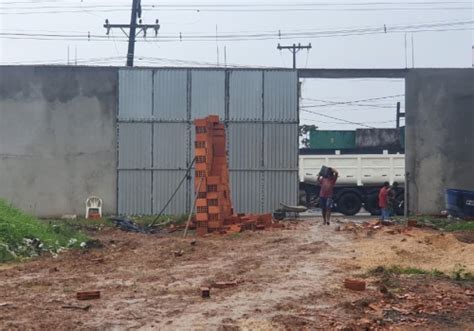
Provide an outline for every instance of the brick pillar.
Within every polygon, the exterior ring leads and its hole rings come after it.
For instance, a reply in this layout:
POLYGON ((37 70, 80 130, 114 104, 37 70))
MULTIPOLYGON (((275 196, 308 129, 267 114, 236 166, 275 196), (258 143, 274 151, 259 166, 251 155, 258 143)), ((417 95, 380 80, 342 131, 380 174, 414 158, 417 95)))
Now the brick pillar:
POLYGON ((197 208, 196 221, 197 235, 203 235, 209 232, 216 231, 223 227, 224 221, 232 216, 233 210, 230 195, 230 190, 226 146, 225 125, 219 121, 219 117, 215 115, 211 115, 203 119, 196 119, 194 122, 196 130, 195 151, 196 162, 195 171, 195 192, 201 183, 196 204, 197 208))

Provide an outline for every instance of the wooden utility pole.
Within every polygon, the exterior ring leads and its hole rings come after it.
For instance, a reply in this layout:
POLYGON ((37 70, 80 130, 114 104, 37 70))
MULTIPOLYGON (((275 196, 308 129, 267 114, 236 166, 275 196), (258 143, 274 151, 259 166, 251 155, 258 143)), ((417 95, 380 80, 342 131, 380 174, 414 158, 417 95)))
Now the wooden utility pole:
POLYGON ((126 66, 132 67, 134 62, 134 58, 135 44, 136 36, 141 32, 143 32, 143 36, 146 38, 147 29, 154 29, 156 38, 158 31, 160 27, 158 19, 156 19, 155 24, 141 24, 141 0, 133 0, 132 7, 130 24, 110 24, 107 18, 103 27, 107 29, 107 36, 110 32, 110 29, 115 28, 120 28, 129 39, 126 66), (129 28, 129 34, 123 29, 129 28), (137 18, 139 18, 139 24, 137 24, 137 18))
POLYGON ((296 53, 300 51, 302 49, 308 49, 308 52, 312 47, 310 42, 307 46, 302 46, 299 42, 298 45, 294 44, 291 46, 281 46, 279 43, 277 47, 278 50, 287 49, 292 53, 293 57, 293 69, 296 69, 296 53))

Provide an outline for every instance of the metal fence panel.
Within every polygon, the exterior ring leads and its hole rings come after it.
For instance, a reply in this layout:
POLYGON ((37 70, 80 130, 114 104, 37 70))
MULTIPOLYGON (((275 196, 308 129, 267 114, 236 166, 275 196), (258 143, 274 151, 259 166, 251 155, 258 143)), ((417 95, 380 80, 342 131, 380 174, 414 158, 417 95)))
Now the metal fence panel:
POLYGON ((131 70, 123 69, 119 71, 119 119, 148 119, 152 117, 152 70, 146 69, 135 69, 131 70))
MULTIPOLYGON (((194 155, 194 126, 188 123, 188 119, 201 118, 211 114, 218 114, 222 120, 229 120, 227 125, 231 186, 231 196, 236 212, 256 212, 271 211, 277 208, 279 202, 296 203, 298 186, 297 175, 298 156, 297 97, 297 80, 295 71, 259 70, 235 70, 163 69, 150 69, 119 70, 119 78, 118 142, 119 146, 118 195, 118 212, 122 214, 146 214, 157 213, 166 202, 184 175, 186 164, 194 155), (179 123, 159 123, 165 121, 179 123)), ((194 181, 187 179, 165 213, 180 214, 187 211, 190 207, 194 181)))
POLYGON ((193 70, 191 80, 191 117, 192 119, 205 117, 210 114, 219 115, 221 119, 225 118, 225 71, 209 70, 193 70))
POLYGON ((232 120, 242 121, 251 120, 262 120, 263 86, 263 75, 262 71, 252 71, 248 70, 244 71, 235 70, 230 72, 229 83, 229 119, 232 120))
POLYGON ((153 97, 154 107, 153 112, 154 118, 161 120, 170 120, 174 121, 179 120, 187 120, 187 70, 171 69, 159 69, 154 72, 154 78, 153 97))
POLYGON ((156 169, 167 169, 171 170, 186 169, 187 165, 186 164, 188 148, 187 144, 189 132, 187 123, 155 123, 153 133, 153 167, 156 169))
POLYGON ((295 122, 298 120, 297 107, 298 98, 297 97, 297 89, 298 81, 296 71, 266 70, 264 73, 264 120, 269 121, 288 121, 295 122))
POLYGON ((152 125, 151 123, 119 123, 118 135, 119 153, 119 168, 138 169, 149 168, 151 167, 152 125))
POLYGON ((284 203, 290 205, 296 205, 298 202, 298 171, 264 171, 264 201, 263 212, 271 212, 280 207, 280 203, 284 203))
POLYGON ((141 171, 129 170, 120 170, 118 173, 118 185, 119 189, 118 194, 118 213, 121 215, 149 215, 152 213, 151 206, 151 171, 147 171, 139 170, 141 171))
POLYGON ((230 185, 231 197, 235 213, 243 212, 248 213, 257 213, 262 212, 262 179, 260 171, 230 171, 230 178, 231 182, 230 185))
MULTIPOLYGON (((159 213, 171 196, 184 176, 186 172, 185 170, 173 170, 169 171, 165 170, 157 170, 153 172, 153 213, 159 213)), ((164 211, 164 214, 171 215, 179 215, 187 213, 187 184, 184 182, 174 197, 164 211)))
POLYGON ((298 124, 275 124, 265 123, 264 132, 264 164, 266 169, 296 170, 298 166, 298 124))
POLYGON ((261 167, 261 161, 263 149, 262 134, 263 125, 260 123, 230 123, 228 126, 227 133, 229 144, 229 165, 230 169, 257 169, 261 167))

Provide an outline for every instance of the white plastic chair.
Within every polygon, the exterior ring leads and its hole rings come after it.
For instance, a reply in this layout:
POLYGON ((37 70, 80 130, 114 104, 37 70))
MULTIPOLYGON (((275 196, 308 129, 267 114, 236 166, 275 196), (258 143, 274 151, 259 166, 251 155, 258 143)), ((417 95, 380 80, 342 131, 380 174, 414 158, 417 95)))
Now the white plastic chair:
POLYGON ((93 211, 99 212, 98 213, 101 219, 102 217, 102 199, 99 198, 95 196, 91 196, 86 199, 86 219, 90 218, 89 217, 91 209, 93 211))

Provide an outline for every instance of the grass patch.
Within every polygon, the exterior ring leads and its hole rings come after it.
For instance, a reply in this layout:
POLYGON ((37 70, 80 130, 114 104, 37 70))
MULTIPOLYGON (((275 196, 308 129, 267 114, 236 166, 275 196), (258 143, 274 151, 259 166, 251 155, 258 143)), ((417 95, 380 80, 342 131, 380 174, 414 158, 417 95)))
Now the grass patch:
POLYGON ((379 266, 369 271, 370 274, 382 274, 391 275, 395 274, 400 275, 427 275, 435 277, 441 277, 446 275, 444 273, 436 269, 430 270, 426 270, 414 267, 403 267, 396 265, 388 267, 379 266))
POLYGON ((438 230, 450 232, 459 231, 474 231, 474 221, 468 221, 457 219, 449 218, 445 217, 443 218, 432 216, 416 216, 408 218, 416 220, 419 224, 428 226, 434 228, 438 230))
POLYGON ((414 267, 403 267, 396 265, 388 267, 379 266, 370 270, 368 275, 382 275, 383 277, 387 277, 395 275, 424 275, 433 277, 444 278, 449 278, 453 280, 460 281, 474 281, 474 274, 468 271, 467 270, 465 265, 457 264, 451 273, 447 274, 439 270, 435 269, 430 270, 426 270, 414 267))
POLYGON ((60 219, 62 220, 52 219, 46 219, 42 220, 42 222, 51 226, 58 226, 68 228, 73 231, 97 231, 107 227, 113 227, 114 225, 112 221, 106 218, 96 219, 92 219, 79 218, 72 220, 68 220, 60 219))
POLYGON ((463 221, 465 222, 460 222, 449 224, 443 229, 446 231, 452 232, 457 231, 474 231, 474 221, 463 221))
POLYGON ((81 244, 88 241, 88 237, 66 225, 62 224, 50 224, 42 222, 30 215, 24 213, 20 210, 15 208, 4 201, 0 199, 0 262, 6 262, 40 255, 45 252, 57 253, 61 250, 67 248, 76 248, 81 247, 81 244))
POLYGON ((457 264, 454 269, 452 273, 451 278, 455 280, 464 280, 473 281, 474 279, 474 274, 466 270, 466 266, 465 265, 457 264))

